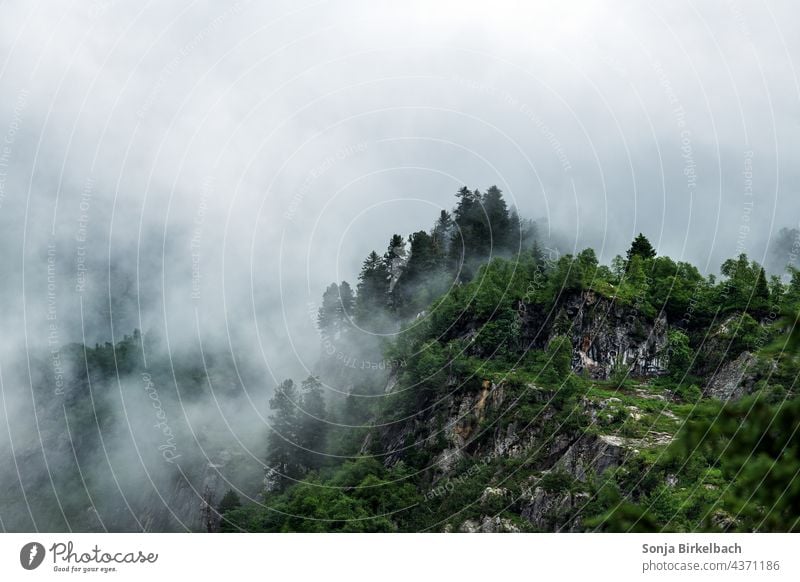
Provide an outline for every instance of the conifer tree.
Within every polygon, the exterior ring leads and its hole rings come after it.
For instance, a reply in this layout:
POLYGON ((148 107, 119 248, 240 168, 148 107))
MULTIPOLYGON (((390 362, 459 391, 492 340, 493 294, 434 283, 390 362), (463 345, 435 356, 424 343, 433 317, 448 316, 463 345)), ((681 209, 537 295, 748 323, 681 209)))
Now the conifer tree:
POLYGON ((386 311, 388 302, 389 274, 384 260, 373 250, 364 261, 359 278, 355 308, 356 320, 361 324, 373 321, 386 311))
POLYGON ((223 514, 227 511, 235 510, 241 507, 241 502, 239 497, 237 493, 232 489, 228 489, 222 498, 219 505, 218 509, 219 513, 223 514))
POLYGON ((324 457, 320 454, 324 448, 328 425, 325 419, 326 411, 325 403, 322 391, 322 385, 318 378, 310 375, 302 384, 302 421, 298 427, 298 444, 302 449, 300 453, 303 459, 304 467, 312 470, 321 467, 324 457))
POLYGON ((448 262, 452 270, 459 270, 461 280, 470 280, 473 270, 478 267, 479 260, 489 255, 490 240, 489 227, 483 205, 483 198, 479 190, 472 191, 464 187, 456 194, 458 201, 453 213, 454 227, 451 237, 449 257, 448 262))
POLYGON ((641 233, 634 239, 627 253, 627 262, 629 263, 633 256, 638 256, 644 259, 651 259, 656 256, 656 252, 647 238, 641 233))
POLYGON ((411 246, 409 259, 399 284, 399 294, 401 295, 405 313, 412 314, 425 306, 446 290, 446 282, 434 238, 425 231, 419 231, 409 236, 411 246))
POLYGON ((323 295, 322 303, 317 314, 317 326, 326 338, 336 338, 347 328, 354 309, 354 297, 352 289, 345 280, 339 285, 333 282, 329 285, 323 295))
POLYGON ((273 412, 270 417, 270 426, 271 432, 268 440, 267 465, 271 470, 279 488, 283 488, 291 479, 297 479, 301 474, 301 468, 298 459, 297 439, 298 435, 297 392, 292 380, 287 379, 278 386, 269 402, 270 408, 273 412))
POLYGON ((326 289, 323 294, 322 303, 318 311, 317 318, 317 324, 320 331, 327 335, 334 335, 338 330, 340 302, 340 291, 339 286, 335 283, 331 283, 326 289))
POLYGON ((442 257, 446 256, 449 251, 449 247, 452 236, 453 226, 453 221, 452 217, 448 211, 443 209, 440 213, 433 230, 432 235, 438 252, 442 257))
POLYGON ((355 297, 352 289, 350 285, 347 281, 342 281, 339 287, 339 305, 337 309, 337 315, 339 319, 341 328, 346 328, 351 317, 352 317, 355 304, 355 297))
POLYGON ((401 301, 398 293, 395 293, 395 287, 405 267, 407 258, 406 243, 403 237, 398 234, 394 234, 390 240, 389 244, 383 258, 388 280, 387 285, 387 305, 392 311, 396 311, 400 307, 401 301))
POLYGON ((483 198, 483 206, 488 224, 488 228, 485 234, 487 238, 483 245, 485 249, 488 247, 491 252, 496 252, 507 249, 511 240, 509 212, 501 190, 493 185, 487 191, 483 198))
POLYGON ((508 215, 507 235, 504 242, 506 249, 514 253, 519 252, 522 248, 525 239, 527 235, 523 230, 523 225, 516 208, 512 208, 508 215))

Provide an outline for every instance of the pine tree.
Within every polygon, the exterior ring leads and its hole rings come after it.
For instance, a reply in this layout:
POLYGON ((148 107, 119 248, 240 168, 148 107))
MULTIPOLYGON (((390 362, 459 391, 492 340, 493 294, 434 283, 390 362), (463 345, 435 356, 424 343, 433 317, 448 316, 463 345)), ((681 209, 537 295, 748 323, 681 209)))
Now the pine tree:
POLYGON ((627 252, 627 262, 629 263, 633 256, 638 256, 644 259, 651 259, 656 256, 656 252, 647 238, 641 233, 633 241, 630 248, 627 252))
MULTIPOLYGON (((505 238, 505 246, 510 252, 517 253, 522 249, 526 235, 523 229, 523 225, 516 208, 512 208, 509 213, 508 218, 507 235, 505 238)), ((535 239, 533 244, 536 244, 535 239)))
POLYGON ((300 454, 302 458, 304 467, 311 470, 320 468, 324 457, 320 454, 324 448, 328 425, 325 419, 326 413, 325 403, 322 391, 322 385, 318 378, 310 375, 302 384, 302 413, 303 419, 298 428, 298 444, 301 448, 300 454))
POLYGON ((411 246, 409 260, 398 285, 398 289, 406 314, 414 314, 446 290, 447 285, 441 265, 441 259, 433 237, 424 231, 419 231, 409 236, 411 246))
POLYGON ((450 242, 452 237, 453 223, 452 217, 448 211, 443 209, 440 213, 433 230, 432 236, 438 252, 442 257, 448 255, 450 242))
POLYGON ((585 286, 588 286, 595 282, 595 279, 599 263, 594 249, 590 248, 586 248, 578 254, 577 258, 583 272, 585 286))
POLYGON ((765 271, 763 267, 759 267, 754 263, 753 267, 758 267, 756 281, 751 302, 751 311, 757 316, 763 317, 769 312, 770 306, 770 294, 765 271))
POLYGON ((616 255, 611 262, 611 270, 614 277, 614 282, 618 284, 624 279, 626 266, 627 264, 621 255, 616 255))
POLYGON ((484 248, 488 248, 490 252, 496 252, 499 250, 506 250, 509 246, 509 241, 514 239, 510 236, 510 221, 508 209, 501 190, 493 185, 488 190, 483 198, 483 207, 488 223, 488 228, 486 233, 487 239, 484 243, 484 248))
POLYGON ((355 308, 356 319, 361 325, 377 319, 386 311, 388 301, 389 275, 384 260, 373 250, 364 261, 359 278, 355 308))
POLYGON ((218 510, 220 514, 224 514, 227 511, 231 511, 237 509, 241 507, 241 502, 239 496, 233 489, 229 489, 224 495, 219 503, 218 510))
POLYGON ((480 193, 471 191, 466 187, 462 187, 456 194, 458 201, 453 213, 454 228, 451 237, 451 256, 457 265, 469 259, 476 244, 476 239, 478 235, 476 231, 477 219, 481 213, 480 202, 480 193))
POLYGON ((727 279, 720 285, 718 302, 725 311, 743 311, 748 310, 757 318, 765 315, 769 310, 769 290, 764 269, 755 261, 750 261, 746 254, 742 253, 735 259, 728 259, 722 265, 720 271, 727 279))
POLYGON ((460 280, 469 280, 480 259, 488 257, 489 247, 489 227, 483 207, 483 198, 479 190, 471 191, 464 186, 457 194, 458 202, 453 213, 454 226, 451 238, 448 262, 451 270, 460 271, 460 280))
POLYGON ((301 468, 298 462, 298 449, 296 445, 298 435, 297 392, 292 380, 287 379, 278 386, 269 402, 270 408, 273 412, 269 419, 271 432, 268 441, 267 465, 273 473, 273 477, 277 482, 279 488, 283 488, 288 482, 301 476, 301 468))
POLYGON ((532 246, 531 251, 531 255, 533 260, 533 264, 536 269, 544 270, 546 264, 544 252, 539 244, 538 240, 534 240, 532 246))
POLYGON ((762 266, 759 271, 754 294, 755 298, 763 300, 769 300, 769 290, 765 271, 762 266))
POLYGON ((460 224, 465 224, 472 220, 475 215, 475 211, 480 205, 480 193, 476 190, 474 193, 464 186, 456 194, 458 201, 454 213, 454 222, 460 224))
POLYGON ((387 250, 383 257, 385 268, 388 276, 387 299, 388 307, 393 311, 397 310, 400 306, 401 302, 399 296, 395 292, 395 287, 401 275, 406 264, 407 257, 406 248, 406 243, 402 236, 398 234, 394 234, 390 240, 387 250))
POLYGON ((340 328, 346 328, 354 311, 355 301, 355 297, 352 289, 350 285, 347 281, 342 281, 339 287, 339 305, 337 309, 337 315, 341 323, 340 328))
POLYGON ((644 264, 644 259, 639 253, 633 253, 627 267, 627 271, 622 283, 629 298, 641 303, 646 296, 647 288, 647 276, 644 264))
POLYGON ((430 274, 437 268, 438 260, 434 239, 426 232, 422 230, 414 233, 410 236, 411 248, 411 255, 405 273, 406 275, 423 276, 426 274, 430 274))
POLYGON ((394 234, 391 238, 384 256, 384 260, 386 264, 387 269, 391 269, 393 262, 397 259, 404 259, 406 255, 406 243, 403 237, 398 234, 394 234))
POLYGON ((784 304, 792 311, 800 310, 800 270, 794 267, 789 267, 788 271, 789 271, 791 278, 784 295, 784 304))
POLYGON ((342 281, 341 285, 332 282, 323 294, 322 304, 318 310, 317 319, 318 328, 326 339, 337 339, 348 327, 354 308, 354 298, 352 289, 346 281, 342 281))
POLYGON ((470 235, 470 243, 468 249, 468 257, 473 260, 479 260, 489 256, 491 249, 492 243, 491 239, 492 235, 484 202, 485 196, 476 188, 473 192, 476 203, 473 207, 468 223, 470 235))
POLYGON ((335 283, 331 283, 326 289, 323 295, 322 304, 318 310, 317 319, 317 324, 319 329, 323 334, 333 336, 338 331, 339 311, 341 306, 340 299, 340 291, 339 286, 335 283))

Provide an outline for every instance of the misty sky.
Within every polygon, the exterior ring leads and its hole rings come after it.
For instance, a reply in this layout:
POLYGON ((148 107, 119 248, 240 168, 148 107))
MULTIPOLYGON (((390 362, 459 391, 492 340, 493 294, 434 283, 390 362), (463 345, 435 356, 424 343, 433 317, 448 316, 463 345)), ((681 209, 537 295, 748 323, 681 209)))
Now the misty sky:
POLYGON ((331 280, 355 280, 362 258, 373 248, 384 251, 390 235, 429 228, 441 208, 451 208, 457 188, 499 186, 525 217, 546 219, 560 239, 577 248, 592 245, 604 261, 623 251, 636 232, 645 232, 661 253, 697 263, 705 272, 716 272, 721 260, 742 251, 762 260, 770 234, 799 220, 800 89, 796 75, 798 8, 791 2, 568 2, 470 2, 280 1, 258 2, 3 2, 0 29, 0 207, 3 280, 5 350, 48 342, 48 305, 56 310, 59 341, 117 339, 135 327, 159 328, 174 349, 217 342, 262 360, 274 379, 314 367, 317 343, 313 315, 322 290, 331 280), (109 273, 129 281, 136 308, 117 315, 113 330, 85 323, 109 307, 109 273), (47 288, 50 257, 54 287, 47 288))

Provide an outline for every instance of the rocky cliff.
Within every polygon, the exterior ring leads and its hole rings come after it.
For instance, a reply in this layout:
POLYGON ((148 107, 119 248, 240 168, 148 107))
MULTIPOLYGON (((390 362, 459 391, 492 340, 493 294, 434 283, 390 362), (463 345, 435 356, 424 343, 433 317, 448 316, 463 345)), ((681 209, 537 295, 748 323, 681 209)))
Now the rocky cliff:
POLYGON ((665 374, 668 321, 663 314, 650 319, 634 307, 612 300, 592 291, 585 291, 565 296, 550 312, 535 304, 520 304, 523 344, 535 347, 544 347, 557 332, 568 333, 573 345, 573 367, 576 372, 585 372, 591 377, 597 379, 608 379, 615 370, 622 370, 634 377, 651 377, 665 374))
MULTIPOLYGON (((426 458, 431 497, 446 493, 479 469, 511 464, 521 466, 510 488, 506 471, 498 471, 496 480, 490 475, 476 505, 486 508, 486 513, 444 527, 461 531, 517 531, 521 526, 493 515, 498 504, 511 508, 529 528, 540 531, 581 530, 581 509, 587 503, 580 484, 617 466, 646 449, 665 446, 681 423, 669 393, 648 385, 648 379, 665 374, 668 323, 665 317, 648 318, 629 306, 621 305, 590 291, 566 297, 549 316, 537 305, 519 304, 520 331, 524 344, 544 348, 556 335, 566 333, 572 342, 572 367, 588 385, 567 403, 562 400, 569 387, 544 388, 533 382, 520 383, 518 377, 472 379, 449 377, 447 394, 425 410, 404 421, 385 426, 370 437, 361 451, 382 452, 385 465, 390 467, 412 456, 426 458), (619 369, 623 377, 634 378, 631 386, 609 387, 608 379, 619 369)), ((390 393, 398 384, 394 374, 385 389, 390 393)))

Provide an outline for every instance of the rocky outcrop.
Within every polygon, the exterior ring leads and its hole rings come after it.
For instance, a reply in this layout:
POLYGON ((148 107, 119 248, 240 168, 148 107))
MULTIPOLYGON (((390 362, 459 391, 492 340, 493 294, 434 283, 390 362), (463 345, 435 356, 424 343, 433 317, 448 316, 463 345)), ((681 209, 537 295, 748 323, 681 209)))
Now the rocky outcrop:
MULTIPOLYGON (((464 391, 451 393, 439 402, 435 414, 419 415, 403 423, 389 425, 379 435, 381 450, 388 451, 385 455, 384 462, 387 466, 391 466, 401 459, 407 449, 419 447, 445 445, 437 455, 432 465, 442 474, 451 470, 453 466, 469 452, 474 453, 471 449, 472 443, 478 435, 481 422, 490 408, 496 409, 502 405, 504 396, 504 387, 487 380, 483 380, 478 391, 464 391)), ((361 450, 367 450, 367 442, 361 450)))
POLYGON ((626 438, 607 435, 583 435, 574 442, 561 454, 553 468, 556 471, 568 474, 578 481, 585 481, 589 473, 601 474, 607 470, 620 465, 633 448, 626 438))
POLYGON ((536 530, 549 532, 564 531, 581 531, 581 513, 589 500, 589 495, 581 491, 575 491, 569 483, 584 483, 590 474, 599 475, 622 464, 631 455, 637 454, 640 448, 668 442, 670 435, 658 435, 651 440, 626 438, 610 435, 593 435, 585 434, 573 441, 562 435, 554 439, 550 449, 551 458, 557 458, 556 462, 539 476, 531 477, 527 486, 523 487, 519 500, 521 517, 530 523, 536 530), (557 478, 546 483, 548 476, 557 476, 557 478), (554 481, 561 486, 553 486, 554 481))
POLYGON ((575 532, 581 530, 581 520, 580 513, 589 499, 589 495, 585 493, 574 493, 567 491, 555 492, 549 491, 542 487, 534 485, 523 490, 520 500, 521 504, 521 517, 530 523, 535 529, 545 532, 554 532, 558 531, 575 532))
POLYGON ((592 291, 586 291, 567 297, 556 306, 555 316, 549 318, 538 305, 526 305, 522 310, 522 331, 524 344, 543 348, 558 331, 569 334, 573 348, 573 369, 577 372, 585 372, 593 379, 608 379, 616 368, 633 377, 651 377, 666 374, 666 355, 668 322, 663 314, 653 319, 639 312, 635 307, 611 300, 592 291))
MULTIPOLYGON (((671 414, 666 406, 673 396, 668 391, 647 389, 645 382, 614 395, 588 394, 579 398, 566 423, 556 389, 481 379, 465 382, 453 377, 445 381, 450 392, 406 421, 388 424, 373 433, 361 449, 382 451, 385 465, 393 466, 407 455, 425 459, 426 486, 444 495, 480 473, 484 493, 476 500, 477 516, 448 525, 449 531, 492 532, 525 530, 550 531, 582 531, 581 513, 588 501, 586 491, 593 475, 601 475, 620 466, 643 449, 667 445, 674 435, 654 431, 650 420, 655 408, 647 400, 662 400, 666 417, 671 414), (524 484, 512 488, 492 475, 495 467, 504 466, 507 458, 524 484), (617 436, 622 423, 631 422, 625 428, 641 438, 617 436), (523 406, 527 407, 520 417, 516 411, 523 406)), ((541 350, 558 335, 565 334, 572 340, 574 370, 595 379, 606 379, 620 368, 631 377, 645 378, 665 374, 668 324, 665 317, 648 318, 629 305, 624 305, 592 292, 581 292, 563 300, 556 306, 556 316, 543 314, 536 305, 518 306, 520 343, 541 350)), ((467 339, 480 325, 472 321, 460 329, 458 338, 467 339)), ((393 393, 399 381, 391 375, 384 392, 393 393)))
POLYGON ((704 390, 705 395, 723 400, 732 400, 739 399, 753 390, 756 380, 755 365, 757 361, 757 357, 749 352, 743 352, 734 360, 723 364, 711 378, 704 390))
POLYGON ((464 521, 458 530, 463 533, 517 533, 521 530, 509 519, 496 516, 485 516, 479 519, 472 519, 464 521))
POLYGON ((160 492, 148 492, 148 501, 142 505, 148 509, 138 517, 145 531, 178 531, 211 532, 219 531, 220 517, 217 507, 222 497, 230 486, 224 476, 230 469, 230 464, 242 456, 241 453, 232 454, 226 450, 222 450, 212 457, 205 459, 205 464, 197 464, 191 474, 176 471, 169 486, 160 492), (162 511, 166 504, 168 511, 162 511), (154 512, 151 508, 162 509, 154 512))

